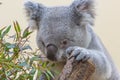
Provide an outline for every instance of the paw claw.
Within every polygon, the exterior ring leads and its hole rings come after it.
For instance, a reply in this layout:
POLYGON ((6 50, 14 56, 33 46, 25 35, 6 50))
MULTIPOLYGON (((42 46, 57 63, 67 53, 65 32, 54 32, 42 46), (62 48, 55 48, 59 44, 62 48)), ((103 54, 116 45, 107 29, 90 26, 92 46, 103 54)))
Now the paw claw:
POLYGON ((69 47, 66 51, 66 55, 68 59, 72 59, 70 58, 75 57, 76 61, 80 61, 84 62, 88 60, 90 57, 90 56, 87 50, 83 48, 77 47, 69 47))
POLYGON ((66 51, 67 54, 71 54, 74 49, 73 47, 69 47, 66 51))
POLYGON ((82 58, 82 62, 88 61, 87 60, 91 57, 89 56, 84 56, 83 60, 82 58))
POLYGON ((68 59, 74 56, 71 55, 71 54, 74 49, 73 47, 69 47, 66 51, 66 54, 65 54, 68 59))

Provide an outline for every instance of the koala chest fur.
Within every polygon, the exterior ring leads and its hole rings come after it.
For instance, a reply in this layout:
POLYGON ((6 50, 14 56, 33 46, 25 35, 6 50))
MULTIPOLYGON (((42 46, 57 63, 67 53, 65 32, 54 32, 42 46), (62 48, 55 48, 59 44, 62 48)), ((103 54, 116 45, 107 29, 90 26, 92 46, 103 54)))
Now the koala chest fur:
POLYGON ((95 33, 92 28, 93 25, 94 27, 94 20, 95 16, 94 7, 94 0, 75 0, 70 6, 52 7, 49 8, 42 5, 38 3, 30 2, 29 1, 25 3, 25 9, 27 13, 27 15, 29 19, 29 25, 32 29, 36 29, 37 30, 37 34, 36 38, 37 40, 37 44, 39 48, 45 55, 50 61, 53 61, 57 63, 56 66, 56 70, 57 70, 61 71, 67 58, 71 55, 74 57, 75 57, 76 61, 87 61, 89 58, 95 65, 95 72, 91 78, 91 80, 120 80, 120 78, 119 73, 105 48, 104 47, 102 43, 95 33))

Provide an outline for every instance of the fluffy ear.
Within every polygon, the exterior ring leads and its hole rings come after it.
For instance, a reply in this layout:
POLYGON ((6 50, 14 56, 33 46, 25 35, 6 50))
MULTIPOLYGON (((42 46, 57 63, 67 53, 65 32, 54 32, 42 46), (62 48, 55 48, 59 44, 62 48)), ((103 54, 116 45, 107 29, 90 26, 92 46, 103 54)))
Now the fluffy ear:
POLYGON ((74 7, 74 8, 78 14, 79 13, 85 11, 90 11, 94 10, 94 0, 75 0, 72 4, 71 6, 74 7))
POLYGON ((71 6, 75 14, 74 17, 76 16, 76 19, 75 17, 77 24, 82 24, 80 23, 78 22, 85 22, 83 23, 88 22, 91 24, 95 24, 93 22, 94 16, 95 18, 94 5, 94 0, 75 0, 72 4, 71 6))
POLYGON ((25 1, 24 7, 25 5, 25 9, 28 19, 29 23, 29 27, 32 29, 39 29, 39 23, 42 16, 43 10, 44 8, 41 4, 29 1, 27 1, 26 3, 25 1))

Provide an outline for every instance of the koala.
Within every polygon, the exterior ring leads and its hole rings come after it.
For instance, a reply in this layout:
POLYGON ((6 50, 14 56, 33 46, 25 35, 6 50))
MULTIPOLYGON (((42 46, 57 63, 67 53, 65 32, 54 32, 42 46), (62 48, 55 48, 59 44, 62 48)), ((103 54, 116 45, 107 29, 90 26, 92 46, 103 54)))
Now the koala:
MULTIPOLYGON (((92 61, 95 66, 95 71, 91 78, 91 80, 120 80, 120 77, 119 72, 116 67, 109 54, 105 48, 99 37, 96 34, 93 29, 95 16, 95 11, 94 0, 74 0, 73 3, 68 6, 67 6, 47 7, 41 4, 34 2, 30 2, 32 1, 25 2, 25 8, 28 19, 29 27, 30 27, 34 30, 37 30, 36 41, 39 49, 44 53, 48 60, 55 62, 56 62, 57 67, 53 69, 55 70, 56 69, 61 71, 63 68, 65 64, 65 63, 70 56, 75 57, 75 60, 78 61, 82 61, 84 62, 88 60, 89 59, 92 61)), ((46 80, 42 78, 41 78, 40 80, 46 80)))

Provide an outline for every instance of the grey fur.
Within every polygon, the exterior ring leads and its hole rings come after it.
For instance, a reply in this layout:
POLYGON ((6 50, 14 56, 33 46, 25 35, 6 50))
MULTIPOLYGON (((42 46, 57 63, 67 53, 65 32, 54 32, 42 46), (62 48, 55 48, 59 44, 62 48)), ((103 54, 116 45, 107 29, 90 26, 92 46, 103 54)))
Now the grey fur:
POLYGON ((92 27, 94 23, 95 14, 94 9, 94 0, 76 0, 69 6, 53 7, 49 8, 47 7, 41 6, 41 4, 30 2, 25 3, 25 8, 27 12, 29 19, 29 25, 33 27, 36 27, 37 31, 37 37, 36 35, 37 40, 37 44, 40 49, 46 56, 51 54, 47 54, 47 49, 48 45, 53 44, 49 47, 52 47, 52 51, 56 50, 55 49, 54 46, 57 47, 57 53, 53 54, 52 54, 54 59, 57 60, 57 63, 55 64, 59 65, 55 68, 61 70, 63 67, 67 57, 71 54, 74 56, 72 57, 76 57, 76 60, 80 60, 85 61, 89 59, 92 60, 95 65, 96 69, 95 73, 94 74, 91 79, 92 80, 120 80, 120 78, 118 70, 117 70, 115 65, 111 59, 111 58, 98 37, 94 32, 92 28, 92 27))
POLYGON ((44 10, 44 6, 38 3, 34 3, 30 1, 29 1, 24 4, 26 12, 26 14, 28 18, 29 23, 29 27, 31 27, 33 29, 38 29, 38 25, 42 16, 43 10, 44 10))

